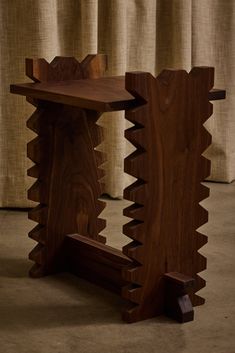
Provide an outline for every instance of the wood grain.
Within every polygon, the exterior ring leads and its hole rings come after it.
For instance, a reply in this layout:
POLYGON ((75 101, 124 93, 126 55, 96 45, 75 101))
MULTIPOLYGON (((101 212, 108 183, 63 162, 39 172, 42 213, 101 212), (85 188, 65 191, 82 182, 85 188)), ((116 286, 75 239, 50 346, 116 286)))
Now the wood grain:
POLYGON ((207 237, 195 231, 207 221, 208 216, 207 211, 198 203, 209 195, 209 190, 200 183, 210 174, 210 161, 201 155, 211 142, 211 136, 202 125, 212 113, 212 105, 208 99, 208 93, 213 86, 214 68, 194 68, 189 74, 185 71, 164 70, 156 79, 148 73, 126 73, 126 89, 143 103, 140 107, 126 111, 126 119, 136 124, 125 132, 125 137, 136 147, 136 151, 127 157, 124 164, 125 172, 137 178, 136 182, 126 188, 124 192, 125 199, 133 201, 133 205, 124 210, 124 215, 133 219, 123 227, 123 233, 133 241, 122 249, 124 253, 136 262, 131 268, 123 271, 123 279, 129 282, 129 286, 125 287, 122 293, 123 297, 132 302, 132 306, 124 312, 123 319, 129 322, 141 320, 164 313, 164 274, 170 272, 178 272, 191 277, 195 279, 195 285, 191 298, 194 305, 204 303, 203 299, 194 294, 206 284, 197 274, 206 268, 206 259, 197 250, 207 242, 207 237))
MULTIPOLYGON (((26 95, 38 99, 75 106, 86 109, 91 109, 102 112, 108 111, 123 110, 133 108, 139 104, 139 101, 132 96, 125 88, 125 79, 123 76, 111 77, 104 77, 97 79, 76 80, 76 75, 73 80, 37 83, 32 83, 13 85, 12 84, 10 89, 12 93, 26 95)), ((225 90, 212 90, 209 94, 209 99, 212 100, 225 98, 225 90)))
POLYGON ((121 289, 126 283, 122 278, 122 269, 131 265, 132 261, 119 250, 103 244, 92 239, 76 234, 66 236, 66 241, 64 250, 66 253, 66 269, 70 272, 86 279, 96 284, 120 294, 121 293, 121 289))
MULTIPOLYGON (((94 111, 80 109, 66 105, 43 101, 35 100, 32 103, 37 105, 37 109, 28 120, 27 126, 38 135, 35 139, 28 143, 27 150, 28 156, 35 164, 27 173, 37 179, 28 191, 28 198, 40 204, 29 212, 29 218, 39 224, 29 233, 30 237, 39 243, 30 253, 29 258, 36 263, 30 271, 31 276, 38 277, 64 269, 65 264, 63 247, 65 235, 76 232, 105 243, 105 238, 99 233, 104 229, 106 222, 98 216, 105 207, 104 202, 97 199, 103 193, 100 180, 104 175, 104 171, 100 167, 106 157, 94 148, 103 141, 102 128, 96 124, 100 114, 94 111)), ((28 76, 36 81, 47 80, 67 80, 74 76, 77 80, 88 76, 95 77, 102 75, 106 67, 106 60, 104 56, 88 56, 81 64, 73 58, 55 58, 50 65, 44 59, 34 60, 26 59, 26 72, 28 76)))
POLYGON ((186 322, 192 321, 194 317, 194 313, 191 301, 188 295, 192 289, 194 285, 195 280, 188 276, 176 272, 172 272, 164 275, 165 285, 165 305, 164 310, 166 315, 176 320, 181 323, 186 322))

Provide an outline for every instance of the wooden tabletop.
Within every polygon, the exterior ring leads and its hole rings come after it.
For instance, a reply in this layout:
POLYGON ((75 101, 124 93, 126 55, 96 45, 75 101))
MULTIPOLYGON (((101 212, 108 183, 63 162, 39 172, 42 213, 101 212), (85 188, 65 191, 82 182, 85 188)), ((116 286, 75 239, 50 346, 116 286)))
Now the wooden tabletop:
MULTIPOLYGON (((14 84, 10 86, 10 92, 13 93, 43 100, 75 106, 82 108, 105 112, 108 111, 117 111, 132 108, 138 104, 136 100, 125 88, 125 76, 114 76, 112 77, 106 77, 95 79, 87 79, 63 81, 54 82, 36 83, 14 84)), ((215 89, 209 92, 209 100, 225 99, 225 91, 215 89)))

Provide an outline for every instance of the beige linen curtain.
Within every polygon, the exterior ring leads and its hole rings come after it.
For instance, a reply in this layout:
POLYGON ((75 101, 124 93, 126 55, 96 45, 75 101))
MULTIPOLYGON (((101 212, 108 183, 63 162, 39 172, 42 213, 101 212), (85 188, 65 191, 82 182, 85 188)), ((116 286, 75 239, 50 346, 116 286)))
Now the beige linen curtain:
MULTIPOLYGON (((163 68, 170 67, 190 70, 192 66, 201 65, 216 66, 215 86, 227 89, 227 101, 214 102, 214 117, 206 124, 213 136, 213 145, 207 150, 207 156, 212 159, 212 172, 211 179, 215 181, 231 182, 235 177, 235 43, 235 0, 9 0, 0 0, 0 6, 0 88, 0 207, 26 207, 30 205, 26 198, 26 190, 33 181, 26 177, 26 170, 30 163, 26 157, 26 142, 32 138, 32 133, 26 130, 25 122, 33 109, 22 97, 9 94, 9 85, 13 82, 24 82, 24 57, 44 57, 50 62, 55 55, 73 56, 81 60, 86 54, 99 52, 108 54, 109 66, 108 74, 119 75, 128 70, 150 71, 153 75, 159 73, 163 68)), ((130 147, 124 140, 123 133, 126 124, 121 113, 118 113, 115 118, 111 119, 104 115, 101 119, 101 124, 107 128, 106 141, 103 147, 108 155, 106 186, 106 192, 115 197, 120 197, 127 178, 123 172, 123 159, 130 147)))

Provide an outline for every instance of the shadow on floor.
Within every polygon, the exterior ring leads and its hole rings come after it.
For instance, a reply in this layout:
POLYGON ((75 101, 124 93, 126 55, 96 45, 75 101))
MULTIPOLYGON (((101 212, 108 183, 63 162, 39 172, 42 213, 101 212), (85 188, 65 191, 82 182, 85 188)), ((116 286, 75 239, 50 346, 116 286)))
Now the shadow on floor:
POLYGON ((29 260, 20 258, 0 258, 0 277, 15 278, 24 278, 28 277, 28 272, 32 263, 29 260))
MULTIPOLYGON (((28 278, 28 271, 32 262, 25 259, 3 258, 0 261, 0 277, 4 277, 5 286, 10 286, 4 291, 11 295, 3 297, 0 301, 0 330, 28 329, 51 328, 66 326, 117 324, 131 327, 121 321, 121 311, 125 304, 121 297, 106 290, 68 273, 62 273, 37 279, 28 278)), ((174 321, 164 317, 158 317, 153 319, 130 325, 133 327, 152 321, 169 325, 175 324, 174 321)))

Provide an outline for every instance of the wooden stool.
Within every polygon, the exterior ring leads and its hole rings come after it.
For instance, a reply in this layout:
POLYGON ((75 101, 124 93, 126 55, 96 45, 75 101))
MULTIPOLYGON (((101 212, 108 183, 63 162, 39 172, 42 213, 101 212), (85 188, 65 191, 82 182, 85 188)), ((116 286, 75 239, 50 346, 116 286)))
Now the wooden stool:
POLYGON ((43 59, 34 60, 26 59, 26 73, 35 83, 11 85, 11 92, 23 95, 37 108, 28 121, 26 126, 39 135, 27 145, 28 157, 36 164, 28 170, 28 175, 37 179, 28 192, 29 199, 40 203, 37 207, 29 211, 29 218, 39 223, 28 235, 38 243, 28 256, 35 263, 30 272, 31 277, 39 277, 61 271, 68 271, 121 294, 128 304, 123 313, 123 320, 133 322, 165 313, 181 322, 193 320, 193 306, 203 304, 204 299, 194 294, 205 286, 205 281, 197 274, 206 269, 206 258, 197 251, 207 242, 207 237, 196 230, 207 221, 208 213, 199 203, 209 196, 209 189, 200 183, 210 175, 210 161, 201 155, 211 143, 211 136, 202 124, 212 115, 212 104, 208 101, 225 98, 225 90, 212 90, 215 70, 210 67, 194 67, 189 74, 183 70, 163 70, 157 78, 146 72, 128 72, 125 77, 103 77, 107 64, 106 55, 89 55, 80 63, 74 58, 56 57, 50 64, 43 59), (124 159, 124 171, 138 179, 124 190, 124 198, 134 202, 124 210, 124 215, 133 219, 122 227, 124 234, 133 240, 121 251, 105 245, 105 239, 100 233, 105 227, 105 220, 98 217, 106 204, 98 199, 103 192, 101 180, 105 174, 101 164, 106 160, 104 154, 95 148, 103 141, 102 128, 96 124, 102 112, 125 110, 125 118, 135 125, 125 131, 125 137, 136 147, 136 151, 124 159))

